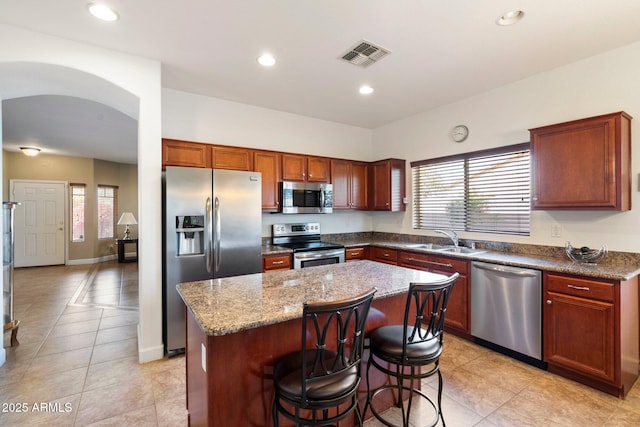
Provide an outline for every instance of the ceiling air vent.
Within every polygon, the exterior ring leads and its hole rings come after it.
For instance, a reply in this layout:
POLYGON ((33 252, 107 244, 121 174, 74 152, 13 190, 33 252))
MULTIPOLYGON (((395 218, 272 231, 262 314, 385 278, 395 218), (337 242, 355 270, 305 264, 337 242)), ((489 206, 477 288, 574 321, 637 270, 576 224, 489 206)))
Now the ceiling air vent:
POLYGON ((363 40, 357 44, 342 55, 341 54, 341 59, 351 63, 362 67, 366 67, 378 61, 392 52, 365 40, 363 40))

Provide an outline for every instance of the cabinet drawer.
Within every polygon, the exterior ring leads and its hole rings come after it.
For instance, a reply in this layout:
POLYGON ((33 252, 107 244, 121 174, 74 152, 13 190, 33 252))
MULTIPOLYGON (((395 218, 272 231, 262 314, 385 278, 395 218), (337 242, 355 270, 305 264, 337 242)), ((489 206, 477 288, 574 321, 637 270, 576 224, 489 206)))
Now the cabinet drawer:
POLYGON ((269 255, 263 256, 263 271, 282 270, 287 269, 291 269, 292 265, 291 256, 290 254, 279 254, 275 255, 269 255))
POLYGON ((393 249, 378 247, 373 247, 372 250, 373 251, 372 255, 372 259, 378 261, 390 263, 397 264, 398 255, 398 251, 393 249))
POLYGON ((432 268, 442 271, 446 271, 450 273, 458 272, 462 275, 468 275, 469 262, 465 260, 446 257, 434 256, 430 256, 429 260, 435 264, 432 268))
POLYGON ((545 286, 546 290, 576 296, 605 301, 613 302, 615 297, 615 285, 611 283, 570 276, 563 276, 551 274, 545 274, 545 286))
POLYGON ((433 268, 433 264, 429 262, 429 258, 428 254, 424 253, 411 252, 405 251, 399 251, 398 257, 399 265, 414 268, 425 270, 433 268))
POLYGON ((345 248, 345 261, 354 260, 367 259, 367 247, 361 247, 345 248))

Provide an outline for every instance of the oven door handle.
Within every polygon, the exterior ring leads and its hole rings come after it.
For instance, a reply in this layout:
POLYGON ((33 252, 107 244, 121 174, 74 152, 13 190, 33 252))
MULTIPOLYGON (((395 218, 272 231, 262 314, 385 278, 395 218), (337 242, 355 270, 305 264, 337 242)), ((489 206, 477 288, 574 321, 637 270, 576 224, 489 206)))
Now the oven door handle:
POLYGON ((306 260, 311 259, 325 258, 330 257, 339 256, 344 253, 344 249, 340 249, 342 250, 322 251, 306 252, 293 254, 296 259, 302 259, 306 260))

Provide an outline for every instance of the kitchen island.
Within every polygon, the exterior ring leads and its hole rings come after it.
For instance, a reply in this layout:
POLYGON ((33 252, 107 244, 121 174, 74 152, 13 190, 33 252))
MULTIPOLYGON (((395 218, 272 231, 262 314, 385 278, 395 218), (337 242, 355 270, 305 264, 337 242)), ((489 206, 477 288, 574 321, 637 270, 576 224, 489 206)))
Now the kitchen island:
MULTIPOLYGON (((398 323, 402 321, 407 290, 411 282, 430 282, 442 279, 441 275, 368 261, 348 263, 185 283, 178 285, 178 290, 187 307, 187 339, 186 356, 187 378, 187 405, 190 425, 227 426, 271 426, 271 408, 273 393, 271 377, 273 364, 281 357, 300 348, 301 315, 304 302, 340 300, 361 293, 373 287, 377 289, 373 306, 384 312, 389 322, 398 323)), ((364 380, 360 389, 367 390, 364 380)), ((366 397, 363 391, 361 402, 366 397)))

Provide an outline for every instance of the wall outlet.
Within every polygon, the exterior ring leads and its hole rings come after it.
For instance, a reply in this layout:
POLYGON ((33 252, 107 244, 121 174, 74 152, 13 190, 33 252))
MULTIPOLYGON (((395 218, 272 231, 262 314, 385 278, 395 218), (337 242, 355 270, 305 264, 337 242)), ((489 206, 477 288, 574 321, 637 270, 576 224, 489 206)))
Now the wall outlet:
POLYGON ((561 227, 560 225, 555 224, 551 226, 551 236, 554 237, 558 238, 561 237, 562 232, 561 227))

